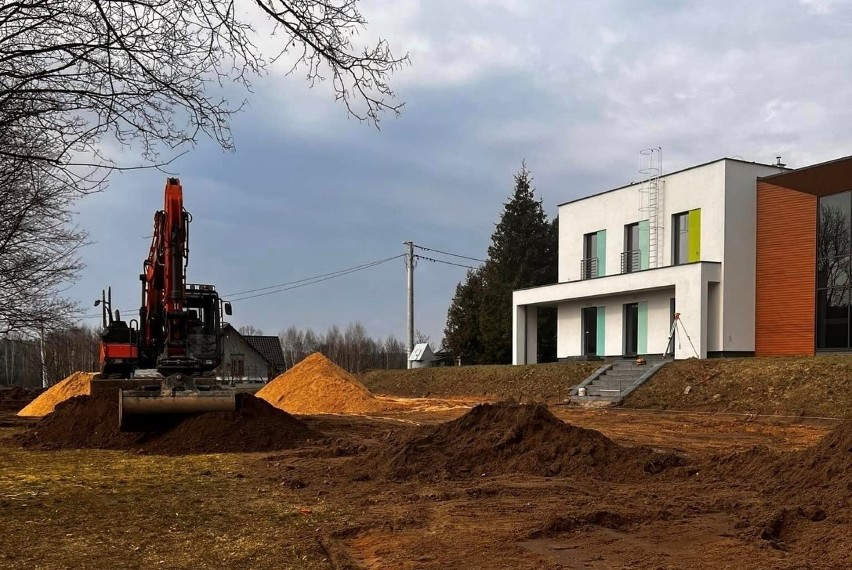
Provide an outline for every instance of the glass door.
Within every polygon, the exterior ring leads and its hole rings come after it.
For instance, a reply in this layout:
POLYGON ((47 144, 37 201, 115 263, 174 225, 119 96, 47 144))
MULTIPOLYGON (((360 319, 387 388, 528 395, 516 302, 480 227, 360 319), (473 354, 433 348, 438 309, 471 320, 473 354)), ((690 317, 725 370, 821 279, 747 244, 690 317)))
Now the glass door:
POLYGON ((638 303, 624 304, 624 356, 636 356, 638 353, 638 320, 639 307, 638 303))
POLYGON ((597 356, 597 307, 587 307, 582 309, 582 313, 583 349, 583 355, 590 356, 597 356))

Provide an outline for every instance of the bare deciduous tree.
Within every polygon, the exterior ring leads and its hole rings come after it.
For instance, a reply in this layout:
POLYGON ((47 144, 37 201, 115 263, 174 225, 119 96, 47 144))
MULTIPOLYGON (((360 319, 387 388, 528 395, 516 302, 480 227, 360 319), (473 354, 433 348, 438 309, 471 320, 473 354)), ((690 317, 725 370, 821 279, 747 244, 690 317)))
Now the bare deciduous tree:
MULTIPOLYGON (((81 267, 78 252, 87 235, 71 222, 71 206, 80 193, 75 182, 63 176, 55 166, 41 162, 34 162, 10 153, 0 157, 0 337, 12 332, 38 334, 66 328, 73 308, 72 304, 61 296, 61 287, 75 278, 81 267)), ((0 149, 19 150, 22 155, 33 149, 42 149, 45 145, 36 144, 40 137, 16 137, 0 132, 0 149)))
POLYGON ((233 147, 228 122, 243 104, 229 102, 228 97, 251 89, 251 78, 267 70, 269 63, 281 57, 290 63, 290 72, 303 70, 310 84, 329 78, 334 92, 352 116, 377 125, 383 112, 400 111, 388 82, 390 74, 408 59, 394 57, 384 40, 361 50, 354 39, 366 23, 354 0, 17 0, 0 3, 0 333, 61 323, 73 307, 58 294, 62 285, 72 281, 81 267, 77 253, 85 234, 73 226, 69 211, 79 195, 102 189, 111 170, 167 164, 177 150, 195 143, 202 133, 211 137, 227 150, 233 147), (257 46, 262 38, 250 19, 265 19, 274 25, 276 47, 269 53, 257 46), (141 155, 139 164, 121 164, 114 142, 141 155))
POLYGON ((259 328, 252 325, 243 325, 238 328, 238 332, 242 335, 247 335, 251 336, 264 335, 263 331, 259 328))
MULTIPOLYGON (((108 133, 124 145, 135 143, 148 163, 159 160, 163 145, 171 150, 196 141, 198 133, 206 133, 227 149, 233 147, 228 120, 242 105, 228 102, 227 91, 233 84, 250 89, 252 77, 265 70, 270 62, 282 56, 291 64, 290 71, 302 70, 311 84, 329 78, 336 96, 356 119, 377 123, 384 111, 399 112, 387 78, 408 59, 394 57, 384 40, 361 50, 352 41, 366 24, 355 0, 106 0, 19 0, 0 4, 0 133, 15 130, 37 131, 61 144, 25 157, 64 166, 81 162, 99 167, 115 166, 114 159, 100 143, 108 133), (265 18, 275 25, 276 49, 265 55, 257 45, 258 35, 250 18, 265 18)), ((19 150, 0 148, 0 156, 19 156, 19 150)))

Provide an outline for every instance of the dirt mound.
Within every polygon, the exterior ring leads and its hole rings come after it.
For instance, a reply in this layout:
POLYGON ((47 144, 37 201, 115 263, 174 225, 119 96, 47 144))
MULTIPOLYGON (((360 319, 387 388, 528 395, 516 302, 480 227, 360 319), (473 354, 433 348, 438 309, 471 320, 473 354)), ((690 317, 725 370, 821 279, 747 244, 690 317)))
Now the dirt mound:
POLYGON ((799 509, 812 510, 818 506, 818 512, 841 515, 847 517, 852 513, 852 421, 846 420, 812 447, 804 450, 784 453, 774 452, 765 447, 756 447, 749 450, 716 458, 712 467, 720 477, 738 479, 777 498, 785 505, 797 505, 799 509))
POLYGON ((250 394, 237 394, 237 411, 211 412, 188 418, 145 445, 145 451, 169 454, 271 451, 291 448, 304 441, 321 439, 323 436, 289 414, 250 394))
POLYGON ((27 417, 40 417, 52 413, 58 404, 76 396, 86 395, 90 394, 91 382, 96 373, 79 371, 73 373, 61 381, 45 391, 29 404, 18 412, 18 416, 27 417))
POLYGON ((274 406, 289 413, 304 414, 337 414, 375 412, 385 409, 388 405, 380 401, 362 384, 352 375, 336 365, 321 353, 314 353, 286 372, 280 375, 255 394, 257 397, 265 400, 274 406))
POLYGON ((118 424, 118 401, 113 395, 101 394, 93 396, 77 396, 59 404, 54 412, 44 418, 21 438, 23 446, 47 449, 96 448, 132 450, 143 452, 173 454, 266 451, 285 449, 309 439, 318 439, 322 436, 288 414, 248 394, 237 394, 238 410, 230 412, 210 412, 189 417, 173 425, 164 425, 159 432, 145 434, 120 432, 118 424))
POLYGON ((580 474, 613 479, 645 473, 656 473, 682 463, 681 458, 674 455, 657 453, 645 448, 624 448, 597 431, 580 428, 563 422, 551 414, 547 407, 541 404, 527 405, 504 402, 479 405, 460 418, 440 425, 414 428, 397 435, 385 449, 378 450, 359 463, 358 469, 381 473, 394 478, 448 478, 515 473, 547 476, 580 474))
POLYGON ((777 477, 784 491, 805 501, 817 502, 830 509, 848 513, 852 512, 852 420, 847 420, 827 435, 814 447, 802 451, 787 454, 781 459, 777 472, 777 477))

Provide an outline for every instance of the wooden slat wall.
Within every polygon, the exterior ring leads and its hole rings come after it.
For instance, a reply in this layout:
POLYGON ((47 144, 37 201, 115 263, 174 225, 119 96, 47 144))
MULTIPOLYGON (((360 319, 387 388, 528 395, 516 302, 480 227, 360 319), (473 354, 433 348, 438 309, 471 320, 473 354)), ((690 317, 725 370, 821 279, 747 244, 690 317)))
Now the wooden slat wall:
POLYGON ((755 351, 757 355, 814 355, 815 337, 815 271, 817 200, 815 196, 794 191, 759 181, 757 189, 756 322, 755 351))

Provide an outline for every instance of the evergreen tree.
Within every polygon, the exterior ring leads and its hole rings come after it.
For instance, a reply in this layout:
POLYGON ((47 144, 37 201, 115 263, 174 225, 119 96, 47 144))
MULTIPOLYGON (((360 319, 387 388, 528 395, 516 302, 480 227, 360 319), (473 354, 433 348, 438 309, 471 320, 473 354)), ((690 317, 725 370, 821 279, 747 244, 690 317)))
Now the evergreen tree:
POLYGON ((554 283, 557 279, 557 242, 554 230, 555 225, 548 220, 540 200, 536 200, 530 172, 522 161, 521 170, 514 176, 515 184, 513 195, 505 205, 500 221, 496 226, 488 252, 488 260, 483 271, 484 285, 479 320, 483 353, 483 361, 493 363, 510 363, 512 342, 512 290, 554 283))
POLYGON ((444 347, 456 357, 463 357, 468 363, 480 363, 482 358, 482 347, 479 323, 480 307, 483 292, 482 269, 468 270, 465 281, 458 284, 456 291, 448 312, 447 321, 444 331, 444 347))
MULTIPOLYGON (((463 356, 471 363, 511 363, 512 305, 512 291, 517 289, 555 283, 557 279, 557 258, 558 228, 556 220, 549 222, 540 201, 535 197, 531 174, 522 161, 521 170, 514 176, 515 186, 513 194, 505 204, 501 218, 494 231, 487 261, 482 268, 468 272, 465 282, 459 283, 449 310, 445 332, 445 347, 456 356, 463 356)), ((540 361, 555 360, 556 315, 554 309, 539 309, 540 336, 540 361)))

